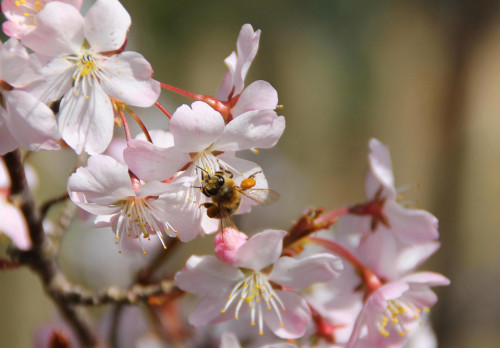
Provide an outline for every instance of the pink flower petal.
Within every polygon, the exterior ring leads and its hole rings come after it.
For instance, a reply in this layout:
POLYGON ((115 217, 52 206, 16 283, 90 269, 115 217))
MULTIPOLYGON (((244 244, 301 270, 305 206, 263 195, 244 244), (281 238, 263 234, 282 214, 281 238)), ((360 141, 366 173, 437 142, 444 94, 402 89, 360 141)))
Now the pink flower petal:
POLYGON ((223 133, 225 124, 221 114, 216 111, 207 104, 200 101, 196 101, 191 106, 183 105, 178 108, 172 116, 169 126, 174 138, 175 145, 180 148, 184 152, 198 152, 204 150, 214 143, 223 133))
POLYGON ((32 247, 32 243, 30 238, 28 234, 28 228, 23 216, 19 210, 19 209, 10 204, 5 200, 0 197, 0 233, 5 233, 12 241, 14 245, 18 248, 22 250, 28 250, 32 247))
POLYGON ((84 194, 87 202, 105 206, 111 205, 130 196, 135 196, 129 176, 127 167, 113 158, 105 155, 97 155, 89 157, 87 166, 78 168, 76 172, 71 175, 68 181, 68 190, 74 192, 79 192, 84 194))
POLYGON ((274 333, 276 335, 280 337, 289 339, 298 338, 304 335, 307 325, 311 319, 311 313, 307 302, 300 296, 294 293, 280 290, 276 290, 277 297, 279 297, 285 306, 285 310, 281 312, 283 326, 281 323, 277 315, 274 310, 268 310, 264 309, 263 313, 265 322, 274 333))
POLYGON ((0 67, 0 80, 6 81, 11 85, 16 87, 16 81, 23 72, 27 65, 29 57, 27 52, 23 45, 19 41, 15 39, 10 39, 4 43, 0 42, 0 60, 2 63, 0 67))
POLYGON ((264 109, 274 110, 278 103, 278 95, 276 90, 266 81, 255 81, 246 88, 244 90, 241 94, 237 102, 231 110, 233 117, 236 117, 246 112, 254 110, 266 110, 264 109))
POLYGON ((65 3, 55 1, 47 4, 37 15, 37 24, 34 28, 23 35, 22 42, 26 47, 30 48, 35 52, 44 56, 53 57, 65 54, 76 54, 79 52, 84 39, 83 32, 83 27, 84 19, 75 7, 65 3))
POLYGON ((410 283, 420 284, 432 287, 435 286, 446 286, 450 284, 450 280, 442 275, 434 272, 430 272, 419 272, 411 274, 401 278, 400 281, 410 283))
POLYGON ((257 53, 259 44, 260 34, 260 30, 254 31, 250 24, 246 24, 242 26, 237 42, 237 56, 236 65, 234 62, 233 53, 229 56, 226 62, 230 71, 227 73, 232 75, 232 83, 227 83, 228 78, 225 77, 223 83, 220 87, 217 95, 219 99, 226 100, 234 86, 234 90, 233 97, 241 93, 244 87, 244 80, 251 64, 257 53))
POLYGON ((124 150, 123 154, 125 161, 134 174, 136 174, 140 179, 147 180, 165 180, 171 177, 185 165, 192 160, 187 153, 179 151, 177 147, 162 148, 145 141, 139 140, 129 140, 128 147, 124 150))
MULTIPOLYGON (((222 298, 225 304, 228 299, 227 297, 238 280, 242 279, 244 276, 238 269, 219 260, 214 256, 191 256, 187 261, 185 267, 175 275, 175 283, 183 290, 195 294, 205 296, 209 296, 213 298, 222 298)), ((216 314, 219 315, 224 305, 218 307, 216 314)))
POLYGON ((85 19, 84 29, 85 37, 95 52, 103 52, 114 51, 122 47, 126 39, 126 36, 131 23, 131 19, 129 14, 119 1, 115 0, 97 0, 87 13, 85 19))
POLYGON ((56 141, 60 138, 56 122, 55 117, 51 109, 28 93, 18 90, 3 93, 6 109, 5 116, 6 122, 11 134, 16 140, 16 141, 27 149, 32 151, 47 150, 54 150, 59 149, 59 145, 56 141))
POLYGON ((274 265, 273 269, 268 279, 277 283, 291 288, 295 290, 299 290, 319 282, 328 282, 338 277, 343 269, 343 263, 339 258, 333 255, 324 253, 325 254, 316 254, 302 259, 298 259, 287 257, 283 257, 279 258, 274 265))
POLYGON ((280 230, 266 230, 253 236, 243 245, 239 249, 234 258, 233 266, 247 268, 258 271, 265 267, 274 263, 279 257, 281 253, 283 239, 287 232, 280 230))
POLYGON ((365 190, 369 199, 373 198, 381 186, 389 193, 392 199, 396 194, 394 187, 394 179, 390 155, 388 148, 376 139, 372 138, 369 143, 370 152, 369 156, 370 170, 366 177, 365 190))
POLYGON ((0 155, 5 155, 5 154, 14 150, 18 147, 18 143, 12 136, 5 122, 4 117, 4 112, 3 108, 0 107, 0 139, 3 139, 0 143, 0 155))
POLYGON ((260 110, 247 112, 237 117, 227 124, 221 137, 216 142, 214 147, 223 151, 234 151, 255 148, 271 148, 278 142, 285 128, 285 118, 276 114, 274 110, 260 110))
POLYGON ((127 104, 142 107, 148 107, 154 104, 158 98, 160 93, 160 83, 152 79, 153 69, 147 60, 141 55, 135 52, 125 52, 115 55, 104 61, 102 69, 106 71, 106 76, 100 81, 105 92, 111 96, 124 102, 127 104))

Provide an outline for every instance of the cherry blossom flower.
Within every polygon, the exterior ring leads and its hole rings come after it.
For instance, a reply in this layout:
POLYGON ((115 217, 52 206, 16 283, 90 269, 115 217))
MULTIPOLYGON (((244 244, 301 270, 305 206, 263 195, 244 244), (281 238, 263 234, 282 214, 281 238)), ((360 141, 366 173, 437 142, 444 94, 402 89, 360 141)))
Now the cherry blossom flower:
POLYGON ((282 250, 282 241, 286 231, 267 230, 253 236, 238 249, 231 265, 225 263, 212 256, 190 256, 183 270, 176 274, 175 280, 180 289, 202 296, 201 300, 189 317, 189 322, 195 326, 204 326, 210 323, 228 320, 231 316, 237 319, 245 312, 250 310, 250 325, 257 325, 260 334, 264 333, 264 323, 278 336, 284 338, 296 338, 302 336, 311 317, 311 313, 305 299, 290 289, 299 290, 315 283, 328 281, 338 276, 342 269, 342 262, 335 256, 328 254, 318 254, 302 259, 296 259, 288 257, 280 257, 282 250), (281 285, 282 289, 274 288, 271 283, 281 285))
POLYGON ((350 213, 362 215, 342 216, 336 230, 339 236, 344 235, 346 239, 356 239, 355 243, 347 243, 348 247, 358 248, 357 253, 362 261, 379 276, 388 279, 395 279, 402 275, 407 273, 419 265, 439 248, 440 244, 436 241, 439 235, 437 218, 428 212, 423 210, 404 207, 397 202, 398 195, 394 185, 394 179, 389 151, 382 143, 375 139, 371 139, 369 145, 371 151, 369 155, 370 169, 366 177, 365 188, 369 202, 368 204, 361 204, 350 208, 350 213))
POLYGON ((368 341, 370 347, 399 347, 407 341, 408 337, 422 322, 421 315, 429 311, 437 301, 437 297, 430 287, 435 286, 449 285, 450 281, 445 277, 439 274, 431 272, 418 272, 403 277, 396 281, 385 284, 370 295, 366 301, 357 319, 350 339, 346 348, 357 347, 358 340, 368 341), (364 327, 367 331, 362 334, 364 327))
MULTIPOLYGON (((129 146, 124 152, 125 161, 131 170, 140 178, 144 180, 164 180, 170 178, 179 170, 183 169, 182 178, 187 182, 191 181, 184 193, 186 202, 190 202, 193 218, 198 220, 205 219, 206 214, 199 205, 209 200, 196 187, 200 185, 201 176, 199 167, 211 173, 224 169, 233 172, 237 184, 243 179, 262 170, 258 165, 252 162, 235 157, 235 151, 257 147, 273 147, 283 132, 284 118, 280 117, 278 121, 272 121, 274 116, 270 114, 271 123, 265 123, 253 126, 245 122, 239 122, 242 118, 236 119, 225 125, 221 114, 213 109, 206 103, 198 101, 193 103, 191 107, 184 105, 178 108, 170 120, 170 125, 174 146, 166 147, 160 147, 144 141, 136 140, 129 141, 129 146)), ((244 196, 238 213, 248 212, 251 206, 257 204, 244 196)), ((267 188, 267 182, 263 174, 258 174, 256 188, 267 188)), ((212 224, 204 229, 207 233, 215 231, 212 224)))
MULTIPOLYGON (((2 24, 2 29, 6 35, 20 39, 25 31, 33 27, 37 24, 36 17, 37 13, 43 9, 46 4, 53 0, 3 0, 1 6, 2 12, 8 20, 2 24)), ((75 8, 80 9, 83 0, 56 0, 58 1, 67 3, 75 6, 75 8)))
POLYGON ((54 150, 59 148, 57 142, 59 135, 53 112, 47 106, 25 91, 12 89, 16 87, 22 87, 26 78, 24 72, 28 67, 29 56, 24 47, 15 39, 10 39, 4 43, 0 42, 0 136, 2 140, 0 147, 0 154, 2 155, 15 149, 20 145, 31 151, 44 150, 54 150))
POLYGON ((98 216, 96 220, 100 228, 107 224, 112 226, 120 244, 125 236, 148 238, 150 234, 157 234, 164 247, 163 234, 173 237, 178 237, 182 240, 189 240, 191 235, 196 233, 198 227, 192 223, 188 216, 177 208, 179 186, 160 182, 153 182, 143 183, 138 180, 130 178, 127 167, 111 157, 103 155, 96 155, 89 158, 87 167, 81 167, 68 179, 68 189, 71 198, 78 206, 87 211, 98 216))
POLYGON ((127 104, 143 107, 151 106, 158 98, 160 91, 159 83, 151 78, 152 68, 142 55, 134 52, 121 52, 126 41, 126 35, 131 22, 129 14, 117 0, 98 0, 83 18, 74 6, 59 2, 50 2, 37 15, 37 26, 24 34, 22 42, 39 56, 41 78, 25 88, 42 101, 48 103, 63 97, 60 104, 58 125, 63 139, 79 154, 84 150, 91 155, 103 152, 111 141, 114 121, 112 98, 127 104))

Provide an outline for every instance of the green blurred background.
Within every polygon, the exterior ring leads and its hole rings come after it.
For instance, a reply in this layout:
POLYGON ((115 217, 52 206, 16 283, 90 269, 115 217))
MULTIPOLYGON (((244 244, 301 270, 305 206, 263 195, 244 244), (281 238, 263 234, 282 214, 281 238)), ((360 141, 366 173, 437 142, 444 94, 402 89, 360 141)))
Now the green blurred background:
MULTIPOLYGON (((424 267, 441 272, 452 280, 450 288, 438 289, 440 301, 431 314, 441 347, 497 347, 500 340, 500 253, 499 214, 500 200, 500 2, 483 0, 404 0, 400 1, 322 0, 294 1, 278 0, 186 1, 130 0, 122 2, 131 14, 133 22, 130 32, 128 49, 141 52, 153 65, 156 79, 198 93, 214 95, 226 69, 223 60, 234 49, 240 28, 245 22, 262 31, 260 49, 246 81, 267 80, 277 89, 287 123, 285 133, 275 148, 244 156, 263 166, 271 186, 282 194, 281 201, 268 209, 258 208, 238 221, 243 230, 254 232, 266 227, 287 229, 306 208, 322 206, 331 209, 362 201, 368 139, 375 136, 391 149, 397 187, 412 185, 404 194, 406 199, 439 217, 442 247, 424 267)), ((64 238, 60 262, 71 279, 91 287, 105 286, 114 283, 126 285, 129 272, 139 268, 150 257, 118 256, 108 232, 73 227, 64 238)), ((44 321, 56 317, 55 310, 33 274, 25 270, 0 272, 0 347, 30 347, 34 329, 44 321)), ((70 152, 59 154, 36 154, 31 158, 44 181, 36 191, 41 201, 65 190, 65 176, 76 162, 70 152)), ((139 110, 149 128, 165 128, 168 124, 160 112, 139 110)), ((161 100, 171 111, 190 100, 163 91, 161 100)), ((189 250, 209 249, 210 238, 190 244, 189 250)), ((184 263, 186 255, 178 255, 178 266, 184 263)))

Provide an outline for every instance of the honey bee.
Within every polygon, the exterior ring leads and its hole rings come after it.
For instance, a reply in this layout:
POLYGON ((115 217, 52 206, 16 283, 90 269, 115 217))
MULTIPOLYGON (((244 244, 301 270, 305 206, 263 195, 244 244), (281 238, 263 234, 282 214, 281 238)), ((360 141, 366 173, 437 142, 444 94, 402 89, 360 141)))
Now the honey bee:
POLYGON ((207 209, 207 215, 211 218, 216 218, 221 220, 221 230, 226 227, 235 226, 230 217, 237 211, 241 203, 241 194, 264 206, 271 204, 279 199, 280 195, 277 191, 269 189, 263 189, 253 188, 256 184, 255 176, 263 171, 258 171, 242 181, 238 187, 233 179, 233 173, 228 170, 221 170, 216 172, 212 175, 204 169, 198 168, 202 170, 202 185, 200 188, 204 195, 212 199, 212 203, 204 203, 200 205, 207 209))

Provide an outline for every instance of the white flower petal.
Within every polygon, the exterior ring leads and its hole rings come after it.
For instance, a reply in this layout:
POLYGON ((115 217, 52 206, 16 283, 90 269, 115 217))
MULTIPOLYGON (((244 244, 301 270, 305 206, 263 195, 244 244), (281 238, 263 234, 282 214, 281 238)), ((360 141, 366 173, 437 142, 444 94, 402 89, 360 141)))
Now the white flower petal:
POLYGON ((131 19, 129 14, 119 1, 115 0, 97 0, 87 13, 85 18, 84 29, 85 37, 95 52, 105 52, 117 50, 122 47, 125 42, 127 33, 131 23, 131 19))
POLYGON ((280 290, 276 290, 277 297, 279 297, 285 306, 285 310, 281 312, 283 326, 274 310, 264 310, 263 314, 265 323, 274 333, 276 335, 280 337, 289 339, 298 338, 304 335, 307 325, 311 320, 311 312, 307 303, 302 297, 294 293, 280 290))
POLYGON ((178 108, 173 114, 169 124, 170 130, 174 137, 175 146, 179 147, 184 152, 199 152, 204 150, 214 143, 223 133, 225 124, 222 115, 207 104, 200 101, 196 101, 191 106, 183 105, 178 108))
POLYGON ((333 255, 324 253, 325 254, 317 254, 301 259, 296 259, 288 257, 283 257, 279 258, 274 265, 273 269, 268 279, 277 283, 291 288, 297 290, 307 287, 319 282, 328 282, 338 277, 343 269, 343 263, 339 258, 333 255))
POLYGON ((262 110, 258 111, 250 111, 243 114, 234 119, 227 124, 222 135, 215 143, 214 148, 224 151, 234 151, 255 148, 271 148, 278 142, 285 128, 285 117, 277 115, 275 111, 271 110, 262 110))
POLYGON ((244 244, 238 250, 234 258, 233 266, 247 268, 258 271, 265 267, 274 263, 279 257, 281 253, 283 245, 283 239, 287 232, 280 230, 266 230, 253 236, 244 244))
POLYGON ((140 140, 130 140, 127 147, 123 153, 124 158, 131 171, 143 180, 165 180, 171 177, 185 165, 192 160, 187 153, 181 152, 177 147, 163 148, 154 145, 148 142, 140 140))
POLYGON ((127 104, 142 107, 148 107, 154 104, 157 100, 161 91, 159 82, 152 79, 153 70, 148 61, 141 55, 135 52, 125 52, 110 57, 103 62, 102 70, 106 73, 101 81, 102 86, 106 93, 127 104))
POLYGON ((104 206, 108 206, 131 196, 135 196, 128 172, 128 168, 124 165, 110 156, 100 155, 90 156, 86 167, 79 167, 76 172, 71 175, 68 181, 68 191, 73 192, 79 192, 84 194, 86 202, 93 203, 104 206))
POLYGON ((64 97, 61 102, 59 117, 59 127, 62 137, 77 153, 81 153, 84 148, 89 155, 101 153, 107 148, 112 138, 114 121, 113 111, 110 99, 104 92, 99 84, 96 80, 94 85, 89 87, 91 93, 88 95, 83 95, 82 91, 72 88, 64 97))
POLYGON ((394 178, 392 170, 392 165, 390 155, 388 148, 377 139, 372 138, 369 143, 370 153, 368 156, 370 166, 370 170, 367 175, 365 184, 365 188, 368 198, 372 199, 381 186, 391 195, 391 198, 396 196, 396 192, 394 186, 394 178))
POLYGON ((60 138, 56 122, 55 117, 51 109, 28 93, 20 90, 13 90, 3 94, 6 108, 5 117, 7 125, 13 137, 23 146, 30 151, 49 150, 54 150, 59 149, 59 145, 56 141, 60 138))
POLYGON ((241 94, 237 102, 231 110, 232 114, 234 118, 246 112, 254 110, 264 110, 266 109, 273 110, 277 107, 278 101, 278 96, 277 92, 268 82, 259 80, 261 81, 256 81, 249 85, 241 94))
MULTIPOLYGON (((185 267, 175 275, 175 283, 183 290, 198 295, 209 296, 215 298, 222 298, 227 303, 227 297, 238 280, 243 279, 243 274, 239 269, 220 261, 214 256, 191 256, 187 261, 185 267)), ((216 311, 218 316, 223 305, 216 311)))

